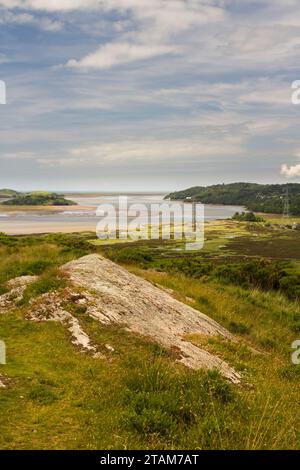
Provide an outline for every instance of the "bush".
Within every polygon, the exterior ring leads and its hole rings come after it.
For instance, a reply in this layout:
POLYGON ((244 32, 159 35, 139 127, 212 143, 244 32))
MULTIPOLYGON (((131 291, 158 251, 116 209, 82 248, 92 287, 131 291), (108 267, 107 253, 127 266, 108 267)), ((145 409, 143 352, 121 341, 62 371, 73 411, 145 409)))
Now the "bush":
POLYGON ((214 271, 214 276, 219 280, 239 285, 245 287, 256 287, 264 290, 279 289, 281 279, 286 276, 286 274, 280 263, 261 259, 255 259, 257 260, 245 261, 242 263, 217 266, 214 271))
POLYGON ((300 277, 299 273, 294 275, 289 275, 282 278, 279 283, 280 284, 280 288, 289 298, 294 299, 299 299, 300 297, 300 277))
POLYGON ((238 221, 253 222, 262 222, 265 220, 261 217, 257 216, 252 212, 243 212, 241 213, 237 212, 232 216, 232 220, 238 221))
POLYGON ((111 260, 121 263, 128 264, 132 264, 145 265, 145 264, 153 261, 152 257, 149 253, 139 250, 132 248, 126 248, 122 249, 108 250, 106 254, 111 260))
POLYGON ((210 274, 213 270, 213 266, 212 263, 204 261, 202 259, 190 257, 191 258, 187 257, 187 258, 175 260, 175 259, 170 262, 166 269, 172 272, 179 272, 197 279, 210 274))

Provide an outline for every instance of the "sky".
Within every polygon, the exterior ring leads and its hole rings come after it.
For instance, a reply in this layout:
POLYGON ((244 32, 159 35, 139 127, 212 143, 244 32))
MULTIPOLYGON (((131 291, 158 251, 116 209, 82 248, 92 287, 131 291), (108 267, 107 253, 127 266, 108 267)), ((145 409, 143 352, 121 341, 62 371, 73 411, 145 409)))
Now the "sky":
POLYGON ((292 104, 292 83, 300 78, 300 0, 0 0, 0 79, 6 83, 6 105, 0 104, 0 186, 24 190, 41 189, 63 191, 171 191, 191 186, 242 181, 267 183, 280 182, 300 182, 300 104, 292 104))

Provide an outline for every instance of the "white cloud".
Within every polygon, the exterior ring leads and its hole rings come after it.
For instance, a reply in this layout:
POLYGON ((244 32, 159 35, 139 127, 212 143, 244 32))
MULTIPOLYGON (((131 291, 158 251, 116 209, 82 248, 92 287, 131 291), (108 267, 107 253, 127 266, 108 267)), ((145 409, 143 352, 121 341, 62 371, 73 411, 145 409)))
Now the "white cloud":
POLYGON ((45 17, 43 18, 35 18, 35 21, 32 23, 35 24, 41 29, 45 31, 54 32, 56 32, 62 29, 64 25, 61 21, 56 21, 45 17))
POLYGON ((10 11, 0 11, 0 24, 12 24, 23 25, 30 24, 35 26, 45 31, 54 32, 58 31, 63 27, 63 23, 46 17, 36 17, 31 14, 27 13, 14 13, 10 11))
POLYGON ((248 58, 254 56, 260 60, 262 56, 266 59, 266 52, 280 56, 287 53, 290 49, 297 48, 300 43, 298 32, 298 28, 294 28, 292 27, 278 24, 274 28, 274 24, 270 25, 265 24, 258 26, 254 24, 250 26, 245 24, 241 25, 236 25, 232 22, 230 31, 226 30, 220 33, 220 36, 223 40, 223 45, 218 49, 227 55, 241 55, 248 58))
POLYGON ((300 177, 300 164, 299 164, 292 166, 288 166, 287 164, 283 164, 281 167, 281 174, 289 178, 300 177))
POLYGON ((33 152, 29 152, 21 151, 19 152, 9 153, 5 153, 0 155, 0 159, 11 160, 33 160, 35 159, 35 155, 33 152))
MULTIPOLYGON (((281 167, 281 174, 288 178, 292 178, 300 176, 300 164, 292 165, 290 166, 286 164, 282 164, 281 167)), ((295 154, 298 158, 300 158, 300 154, 299 150, 297 150, 296 149, 295 154)))
POLYGON ((288 128, 290 124, 279 118, 262 118, 258 117, 246 123, 246 127, 250 133, 254 136, 265 136, 270 134, 274 135, 279 132, 288 128))
POLYGON ((15 8, 30 9, 35 10, 58 11, 63 11, 74 10, 82 8, 94 8, 98 6, 101 0, 0 0, 0 6, 2 6, 10 9, 15 8))
POLYGON ((194 103, 203 103, 214 102, 225 108, 239 107, 241 110, 241 105, 263 105, 266 111, 275 107, 282 109, 284 105, 288 110, 291 107, 290 102, 291 98, 290 83, 282 80, 266 77, 250 80, 242 80, 235 82, 217 82, 213 83, 205 82, 199 82, 192 86, 184 86, 180 88, 162 88, 156 91, 153 97, 171 106, 190 106, 194 103))
POLYGON ((138 60, 142 60, 157 56, 176 52, 176 48, 171 46, 165 46, 161 45, 153 46, 142 45, 126 43, 111 43, 100 47, 98 50, 90 54, 78 61, 74 59, 68 61, 67 67, 86 68, 91 68, 106 69, 118 64, 123 64, 138 60))
POLYGON ((105 12, 114 9, 121 13, 131 11, 132 21, 136 21, 136 26, 131 32, 123 34, 121 41, 106 44, 79 60, 72 59, 68 61, 67 66, 81 68, 109 68, 114 65, 128 63, 134 61, 147 59, 165 54, 178 52, 183 49, 175 43, 169 44, 170 38, 195 26, 221 20, 224 15, 223 10, 199 2, 178 0, 104 0, 98 4, 105 12))
POLYGON ((176 27, 177 23, 182 25, 184 29, 188 24, 218 20, 222 18, 224 14, 223 9, 213 5, 209 5, 207 1, 203 0, 112 0, 0 0, 0 6, 10 9, 18 8, 21 9, 36 10, 56 12, 63 12, 79 10, 95 10, 108 11, 115 10, 121 12, 131 11, 140 17, 153 19, 154 18, 162 19, 164 23, 169 23, 169 27, 176 27))
POLYGON ((103 165, 126 164, 134 165, 149 160, 154 165, 167 160, 165 159, 188 162, 203 157, 209 157, 217 155, 237 155, 241 152, 243 142, 241 137, 227 136, 217 139, 205 137, 194 139, 166 139, 162 140, 152 139, 139 140, 139 139, 115 142, 110 142, 79 147, 71 149, 66 155, 60 158, 38 158, 37 162, 43 167, 53 167, 57 166, 66 167, 85 167, 90 166, 90 168, 103 165))
MULTIPOLYGON (((42 30, 55 31, 67 24, 66 31, 51 41, 39 34, 30 34, 17 44, 14 38, 5 35, 5 50, 10 60, 3 73, 9 81, 10 106, 6 106, 2 134, 2 174, 6 176, 8 167, 14 172, 16 160, 32 169, 32 175, 47 175, 61 167, 61 175, 85 174, 94 175, 94 166, 101 173, 116 174, 116 168, 132 169, 153 164, 167 181, 172 173, 177 176, 190 162, 200 171, 193 178, 201 178, 202 169, 212 173, 212 178, 235 178, 236 174, 270 179, 278 177, 280 165, 291 152, 298 137, 298 110, 290 104, 291 80, 298 79, 300 8, 299 0, 263 0, 254 6, 251 0, 107 0, 0 0, 0 22, 31 25, 42 30), (112 68, 122 64, 133 64, 129 67, 112 68), (88 70, 84 77, 75 70, 88 70), (14 136, 16 125, 18 129, 18 141, 14 136), (135 63, 144 59, 143 67, 135 63)), ((298 177, 299 165, 284 164, 281 175, 298 177)))
MULTIPOLYGON (((0 5, 9 8, 20 8, 30 10, 44 10, 50 12, 61 12, 65 13, 77 10, 86 11, 95 10, 95 15, 100 17, 104 14, 112 12, 129 17, 132 28, 127 31, 119 30, 121 38, 117 41, 103 45, 97 50, 80 59, 72 59, 67 62, 67 66, 71 67, 98 68, 108 68, 116 64, 128 63, 134 60, 146 59, 171 52, 180 48, 173 41, 175 37, 189 30, 208 24, 223 21, 226 17, 225 10, 210 4, 204 0, 91 0, 0 0, 0 5)), ((119 19, 116 19, 116 24, 120 24, 119 19)))

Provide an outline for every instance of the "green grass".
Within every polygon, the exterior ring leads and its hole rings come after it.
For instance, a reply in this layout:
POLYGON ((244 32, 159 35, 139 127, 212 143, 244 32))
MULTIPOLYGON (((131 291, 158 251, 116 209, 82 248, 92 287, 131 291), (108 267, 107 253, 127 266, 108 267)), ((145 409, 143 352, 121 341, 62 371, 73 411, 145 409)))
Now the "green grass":
POLYGON ((66 287, 67 287, 67 278, 60 271, 56 269, 51 269, 53 270, 48 270, 39 277, 38 279, 27 286, 24 292, 22 300, 18 302, 18 306, 28 305, 30 300, 46 293, 51 292, 57 291, 66 287))
POLYGON ((69 261, 77 258, 91 252, 91 245, 86 242, 86 237, 91 235, 55 235, 27 237, 9 237, 0 233, 0 285, 13 278, 25 275, 40 275, 51 269, 56 268, 69 261))
MULTIPOLYGON (((5 291, 5 281, 21 275, 33 274, 41 277, 26 289, 24 301, 9 314, 0 315, 0 338, 7 344, 7 365, 0 367, 0 373, 9 379, 7 389, 0 389, 0 449, 232 449, 300 449, 299 386, 300 366, 292 365, 290 359, 292 342, 299 337, 300 305, 279 292, 224 283, 205 273, 197 278, 189 272, 170 271, 168 267, 175 260, 195 257, 214 263, 224 263, 224 252, 217 247, 222 243, 226 245, 227 261, 244 259, 243 248, 233 251, 231 235, 255 238, 253 229, 246 224, 219 222, 209 225, 206 236, 212 243, 202 253, 190 254, 173 249, 181 246, 176 242, 146 242, 109 246, 92 246, 92 234, 53 235, 29 237, 0 237, 0 293, 5 291), (64 326, 53 322, 36 323, 25 320, 29 300, 45 292, 64 287, 69 282, 58 274, 57 267, 70 260, 94 251, 107 253, 130 270, 154 283, 173 290, 176 297, 218 321, 236 335, 238 341, 234 343, 215 338, 193 335, 189 337, 192 342, 224 359, 243 375, 242 386, 232 386, 215 372, 191 371, 175 363, 174 353, 138 336, 113 326, 107 327, 85 315, 85 309, 72 304, 66 306, 77 318, 104 358, 96 358, 81 352, 71 343, 69 333, 64 326), (115 349, 113 353, 106 348, 107 343, 115 349)), ((263 230, 257 238, 270 238, 273 234, 263 230)), ((296 262, 290 269, 299 269, 296 262)))
POLYGON ((214 444, 206 436, 206 431, 215 429, 216 421, 211 416, 212 403, 219 407, 225 405, 227 421, 234 409, 238 420, 237 409, 243 406, 239 394, 218 375, 203 372, 191 373, 173 366, 168 356, 163 354, 151 344, 113 328, 104 328, 98 325, 92 325, 97 331, 93 339, 101 344, 109 342, 115 346, 116 354, 100 360, 80 353, 72 346, 63 327, 53 323, 34 324, 25 321, 14 314, 0 318, 1 335, 7 343, 9 361, 4 371, 11 379, 10 387, 0 392, 0 421, 1 427, 0 448, 7 449, 67 448, 71 449, 128 448, 165 448, 188 445, 187 432, 196 435, 198 427, 203 425, 203 446, 208 448, 214 444))
MULTIPOLYGON (((7 341, 9 361, 4 370, 11 379, 9 387, 0 393, 0 421, 1 427, 0 448, 5 449, 31 449, 44 448, 59 449, 194 448, 202 449, 257 448, 298 448, 298 419, 290 405, 297 406, 299 399, 295 386, 295 377, 284 367, 279 368, 281 374, 270 379, 269 374, 262 374, 267 359, 260 357, 254 374, 255 389, 239 388, 230 385, 216 373, 192 372, 174 365, 166 353, 141 339, 114 328, 103 327, 92 320, 86 320, 90 325, 89 332, 98 345, 110 343, 117 351, 112 355, 106 352, 106 358, 100 360, 78 352, 71 344, 67 334, 62 326, 50 323, 33 324, 25 321, 16 314, 0 318, 1 336, 7 341)), ((245 351, 239 351, 248 367, 250 361, 245 351)), ((228 346, 227 355, 234 355, 228 346)))
MULTIPOLYGON (((129 266, 130 269, 154 283, 173 290, 180 300, 188 302, 194 307, 218 321, 234 333, 240 340, 237 344, 195 335, 189 338, 196 344, 218 355, 226 360, 242 373, 244 380, 244 385, 249 384, 250 388, 242 393, 247 403, 249 414, 256 416, 256 421, 248 415, 250 421, 248 425, 239 421, 240 432, 245 433, 252 429, 244 448, 299 448, 299 432, 288 430, 288 426, 299 427, 300 417, 293 412, 300 403, 298 389, 295 385, 295 377, 299 377, 300 370, 299 366, 292 365, 290 359, 292 342, 297 338, 297 334, 292 331, 291 326, 300 313, 300 305, 287 300, 283 295, 274 293, 264 293, 258 290, 247 290, 231 286, 223 286, 213 282, 195 280, 187 277, 137 269, 129 266), (261 420, 260 428, 255 439, 258 421, 261 420)), ((237 438, 236 447, 240 447, 241 441, 237 438)))

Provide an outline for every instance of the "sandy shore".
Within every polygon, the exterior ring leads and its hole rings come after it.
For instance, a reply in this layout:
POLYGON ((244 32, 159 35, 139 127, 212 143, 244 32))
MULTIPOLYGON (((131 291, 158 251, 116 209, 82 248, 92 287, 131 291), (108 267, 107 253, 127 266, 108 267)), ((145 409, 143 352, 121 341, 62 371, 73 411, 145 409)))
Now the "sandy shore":
POLYGON ((95 217, 80 217, 80 214, 85 211, 91 211, 95 210, 95 206, 84 205, 62 206, 12 206, 0 205, 0 231, 12 235, 24 235, 35 234, 52 233, 95 232, 98 219, 95 217), (64 217, 63 214, 65 212, 73 213, 74 217, 64 217), (5 217, 5 214, 9 214, 9 217, 5 217))
POLYGON ((57 224, 53 223, 53 224, 50 228, 49 224, 43 228, 40 222, 36 223, 31 222, 30 226, 18 225, 14 223, 10 225, 9 223, 5 223, 5 230, 2 229, 0 224, 0 232, 4 232, 8 235, 34 235, 54 233, 75 233, 90 232, 95 233, 95 224, 93 223, 80 227, 76 224, 71 225, 61 224, 62 223, 57 224))
POLYGON ((45 213, 49 214, 50 213, 61 213, 66 211, 79 212, 86 210, 92 210, 96 208, 94 206, 84 205, 59 206, 11 206, 0 204, 0 213, 8 213, 21 214, 25 213, 28 214, 32 213, 36 214, 41 213, 41 214, 45 213))

